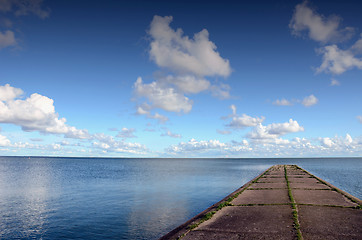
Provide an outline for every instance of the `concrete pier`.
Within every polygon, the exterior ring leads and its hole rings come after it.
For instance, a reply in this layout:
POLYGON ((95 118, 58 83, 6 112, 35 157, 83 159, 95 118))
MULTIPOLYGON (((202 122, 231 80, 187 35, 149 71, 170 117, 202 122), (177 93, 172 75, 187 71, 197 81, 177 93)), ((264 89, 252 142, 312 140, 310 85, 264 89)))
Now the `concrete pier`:
POLYGON ((180 239, 184 240, 199 239, 290 239, 362 239, 362 201, 350 195, 295 165, 275 165, 218 203, 212 206, 159 239, 180 239))

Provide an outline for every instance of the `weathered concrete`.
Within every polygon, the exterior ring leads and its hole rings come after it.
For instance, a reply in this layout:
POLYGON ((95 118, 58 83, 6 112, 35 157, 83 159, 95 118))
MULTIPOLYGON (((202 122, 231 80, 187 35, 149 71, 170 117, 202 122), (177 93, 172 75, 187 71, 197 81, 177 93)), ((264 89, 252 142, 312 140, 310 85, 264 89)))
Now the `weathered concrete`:
POLYGON ((273 204, 290 203, 290 200, 288 196, 288 190, 286 189, 276 189, 250 190, 248 189, 244 191, 244 192, 231 202, 231 204, 235 205, 250 204, 273 204))
POLYGON ((290 182, 290 187, 293 189, 324 189, 331 189, 330 187, 324 184, 320 183, 306 183, 300 182, 298 183, 294 182, 290 182))
POLYGON ((301 231, 303 234, 304 239, 361 239, 362 217, 361 210, 357 210, 348 208, 326 207, 314 206, 305 206, 301 205, 298 209, 299 215, 299 219, 301 226, 301 231))
POLYGON ((359 205, 357 204, 352 202, 344 196, 341 194, 335 191, 325 190, 308 190, 292 189, 292 193, 294 197, 297 204, 303 204, 324 205, 329 205, 342 206, 351 207, 359 205))
POLYGON ((221 233, 227 233, 229 238, 234 239, 261 239, 265 238, 274 239, 292 239, 296 234, 293 226, 292 209, 290 205, 284 206, 250 206, 234 207, 232 206, 226 207, 216 213, 210 220, 203 223, 194 231, 192 235, 188 234, 182 239, 215 239, 216 236, 221 236, 221 233), (199 238, 204 235, 206 238, 199 238), (273 222, 269 220, 273 218, 273 222))
POLYGON ((284 183, 254 183, 247 189, 261 189, 265 188, 270 189, 268 188, 276 189, 280 188, 281 189, 287 189, 287 185, 284 181, 284 183))
POLYGON ((362 239, 362 213, 360 200, 340 190, 294 165, 275 165, 262 174, 222 200, 163 237, 160 239, 289 239, 362 239))

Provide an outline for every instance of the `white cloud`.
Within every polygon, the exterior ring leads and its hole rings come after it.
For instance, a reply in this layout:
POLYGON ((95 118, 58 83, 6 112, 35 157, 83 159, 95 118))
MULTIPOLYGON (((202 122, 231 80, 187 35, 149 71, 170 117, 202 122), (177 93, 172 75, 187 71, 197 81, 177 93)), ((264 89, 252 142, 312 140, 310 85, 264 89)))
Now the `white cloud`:
POLYGON ((318 103, 318 99, 313 95, 311 95, 306 97, 305 97, 302 102, 303 105, 307 107, 309 107, 318 103))
MULTIPOLYGON (((134 84, 135 92, 139 97, 144 97, 148 99, 152 105, 151 104, 151 108, 160 108, 167 111, 176 112, 181 112, 188 113, 192 108, 192 104, 193 102, 173 88, 171 87, 165 87, 161 85, 157 82, 153 82, 149 84, 144 84, 140 76, 134 84)), ((138 109, 138 111, 141 115, 142 109, 138 109)))
POLYGON ((312 94, 312 95, 306 97, 302 100, 298 99, 288 100, 284 98, 283 98, 280 100, 278 99, 273 102, 274 105, 281 106, 290 106, 294 104, 295 103, 300 103, 306 107, 308 107, 314 105, 318 103, 318 99, 312 94))
POLYGON ((116 141, 113 136, 106 135, 102 133, 98 133, 93 135, 94 140, 95 140, 92 144, 93 147, 101 150, 107 152, 127 153, 136 154, 142 155, 148 152, 147 148, 143 145, 139 143, 131 143, 123 141, 116 141))
POLYGON ((232 128, 240 128, 257 126, 259 124, 264 121, 265 118, 264 117, 258 118, 254 118, 245 114, 240 115, 242 116, 237 116, 233 117, 231 122, 225 126, 232 128))
MULTIPOLYGON (((334 16, 327 18, 317 13, 308 6, 308 2, 304 0, 304 2, 296 6, 295 12, 289 25, 294 35, 300 35, 302 32, 307 31, 311 39, 325 44, 329 42, 339 42, 350 38, 354 34, 354 29, 350 27, 342 28, 340 27, 341 19, 340 17, 334 16)), ((357 56, 362 53, 362 34, 361 38, 353 45, 345 50, 341 49, 335 44, 321 47, 317 51, 318 53, 323 55, 323 60, 321 65, 316 69, 317 73, 323 72, 335 74, 341 74, 348 70, 355 68, 362 69, 362 58, 357 56)), ((332 86, 336 86, 338 81, 332 82, 332 86)))
POLYGON ((224 143, 217 140, 199 140, 192 139, 187 142, 180 142, 179 144, 169 146, 165 151, 165 153, 175 156, 204 156, 223 157, 227 156, 242 157, 271 157, 290 156, 294 157, 337 156, 360 156, 362 152, 362 139, 358 140, 354 139, 347 133, 345 137, 321 138, 317 141, 304 138, 295 138, 290 140, 279 138, 253 139, 249 142, 244 139, 240 141, 232 141, 228 143, 224 143))
POLYGON ((362 69, 362 58, 357 58, 352 50, 353 49, 343 50, 339 49, 337 45, 330 45, 319 49, 318 52, 323 55, 323 61, 321 65, 317 70, 317 73, 324 72, 336 74, 341 74, 348 70, 355 68, 362 69))
POLYGON ((136 113, 140 115, 146 115, 146 117, 151 119, 155 119, 159 121, 159 123, 163 124, 169 120, 168 117, 165 116, 158 113, 152 114, 150 113, 151 107, 149 105, 145 104, 142 105, 144 106, 139 106, 137 107, 137 111, 136 113))
POLYGON ((151 112, 149 112, 149 107, 147 104, 145 109, 145 106, 138 106, 137 109, 136 113, 140 115, 147 115, 151 112))
POLYGON ((221 83, 222 84, 216 85, 212 85, 210 88, 210 90, 212 94, 212 96, 216 97, 220 99, 229 99, 230 97, 230 91, 231 87, 229 85, 221 83))
POLYGON ((14 46, 17 44, 16 40, 14 36, 14 32, 9 30, 8 30, 4 32, 5 33, 0 32, 0 50, 7 47, 14 46))
POLYGON ((6 147, 11 145, 11 143, 9 139, 7 137, 0 134, 0 146, 2 147, 6 147))
POLYGON ((7 84, 4 86, 0 86, 1 99, 0 104, 0 123, 8 123, 18 125, 25 131, 38 131, 42 133, 62 134, 66 137, 73 138, 80 138, 82 139, 90 137, 87 130, 80 130, 66 124, 66 118, 58 118, 58 113, 55 112, 54 101, 48 97, 35 93, 25 100, 17 99, 22 93, 21 89, 14 88, 7 84))
POLYGON ((23 93, 23 91, 22 90, 18 88, 12 87, 8 84, 3 85, 5 86, 0 86, 0 101, 7 101, 12 100, 16 98, 21 96, 23 93))
POLYGON ((330 138, 326 137, 324 138, 322 138, 321 141, 321 145, 325 147, 332 147, 334 144, 332 140, 330 138))
POLYGON ((273 123, 269 125, 265 126, 264 126, 260 123, 250 132, 247 135, 248 138, 253 139, 259 140, 272 139, 276 139, 281 136, 290 133, 304 131, 304 127, 300 126, 298 122, 290 118, 289 122, 281 123, 273 123))
POLYGON ((160 135, 163 136, 168 136, 174 138, 181 138, 182 136, 182 135, 174 133, 173 133, 169 130, 168 130, 164 133, 160 135))
POLYGON ((183 32, 180 28, 175 31, 169 26, 173 19, 172 16, 160 17, 162 16, 154 16, 150 28, 149 33, 153 40, 151 43, 150 55, 151 59, 155 61, 158 66, 167 68, 177 73, 186 74, 192 73, 197 76, 213 76, 217 75, 226 77, 230 75, 231 71, 228 60, 222 58, 216 50, 216 45, 209 40, 209 32, 205 29, 194 35, 193 39, 191 39, 187 36, 183 36, 183 32))
POLYGON ((350 49, 350 50, 356 54, 362 54, 362 35, 361 33, 361 38, 357 41, 356 42, 350 49))
POLYGON ((273 102, 274 105, 283 106, 289 106, 293 105, 290 101, 284 98, 280 100, 278 99, 273 102))
POLYGON ((148 116, 149 118, 158 120, 160 124, 161 123, 164 123, 168 121, 169 119, 169 118, 165 116, 158 113, 153 114, 152 116, 152 114, 148 116))
POLYGON ((233 103, 230 107, 231 111, 232 109, 232 114, 235 115, 236 115, 237 108, 233 103))
POLYGON ((182 142, 177 145, 173 145, 168 148, 166 152, 173 153, 179 153, 196 152, 200 152, 212 150, 219 150, 224 149, 227 145, 223 143, 218 140, 200 141, 194 140, 196 139, 191 139, 190 141, 186 142, 182 142))
POLYGON ((230 123, 225 126, 236 129, 238 129, 246 127, 251 127, 256 126, 264 121, 265 118, 264 117, 258 118, 254 118, 245 114, 243 114, 240 116, 237 115, 236 111, 237 109, 235 105, 231 105, 230 107, 232 110, 233 114, 226 117, 224 118, 228 118, 231 117, 232 119, 230 123))
POLYGON ((0 11, 3 12, 8 12, 13 11, 16 16, 19 16, 33 14, 43 19, 48 17, 50 13, 49 9, 44 10, 41 5, 42 5, 43 0, 0 0, 0 11))
POLYGON ((268 132, 270 134, 276 135, 279 136, 284 135, 288 133, 298 132, 300 131, 304 131, 304 128, 298 124, 298 122, 292 119, 290 119, 289 122, 281 123, 273 123, 267 126, 268 132))
POLYGON ((121 129, 116 136, 116 137, 125 138, 123 139, 128 138, 135 138, 136 136, 135 137, 134 132, 137 131, 133 128, 131 128, 129 129, 124 127, 124 128, 121 129))
POLYGON ((158 82, 161 83, 167 83, 176 87, 180 92, 188 94, 194 94, 207 90, 210 86, 210 82, 207 80, 203 78, 199 78, 195 76, 191 75, 183 75, 177 76, 169 75, 164 78, 160 78, 158 82))
POLYGON ((352 149, 356 148, 358 144, 357 142, 353 140, 351 136, 348 134, 347 133, 345 137, 342 137, 336 136, 333 138, 324 137, 326 138, 320 138, 321 147, 322 146, 326 148, 333 148, 333 150, 352 149))
POLYGON ((186 96, 188 94, 197 94, 204 91, 209 91, 212 95, 221 99, 225 99, 230 98, 230 86, 222 83, 216 85, 204 78, 207 76, 219 76, 226 77, 231 74, 231 69, 228 60, 221 57, 216 50, 216 45, 209 40, 209 33, 205 28, 191 38, 184 35, 181 29, 174 30, 169 26, 172 21, 172 16, 154 16, 149 29, 148 33, 151 38, 150 48, 149 53, 150 57, 162 70, 155 75, 155 81, 145 85, 139 77, 134 85, 136 96, 148 99, 149 109, 142 107, 137 109, 137 113, 151 118, 150 109, 160 108, 166 111, 188 113, 192 110, 193 101, 186 96))
POLYGON ((339 86, 340 84, 341 83, 337 80, 332 78, 331 81, 330 86, 339 86))
POLYGON ((307 31, 310 38, 316 41, 324 43, 329 42, 336 42, 345 40, 350 38, 354 32, 354 28, 348 27, 341 29, 340 24, 342 19, 339 17, 334 15, 327 18, 317 12, 308 6, 308 1, 304 1, 303 3, 297 5, 290 23, 289 26, 292 30, 292 33, 299 36, 302 32, 307 31))
POLYGON ((362 122, 362 114, 361 116, 357 116, 357 118, 361 124, 362 122))

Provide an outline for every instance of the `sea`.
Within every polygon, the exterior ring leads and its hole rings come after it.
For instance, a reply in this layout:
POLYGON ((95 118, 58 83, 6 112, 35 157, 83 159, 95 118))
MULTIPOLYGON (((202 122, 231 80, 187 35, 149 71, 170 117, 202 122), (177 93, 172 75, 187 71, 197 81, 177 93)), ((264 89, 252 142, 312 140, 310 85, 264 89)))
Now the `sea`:
POLYGON ((235 159, 173 159, 77 158, 49 157, 0 157, 0 239, 157 239, 234 191, 273 165, 278 164, 296 164, 337 187, 361 199, 362 195, 362 158, 329 158, 235 159))

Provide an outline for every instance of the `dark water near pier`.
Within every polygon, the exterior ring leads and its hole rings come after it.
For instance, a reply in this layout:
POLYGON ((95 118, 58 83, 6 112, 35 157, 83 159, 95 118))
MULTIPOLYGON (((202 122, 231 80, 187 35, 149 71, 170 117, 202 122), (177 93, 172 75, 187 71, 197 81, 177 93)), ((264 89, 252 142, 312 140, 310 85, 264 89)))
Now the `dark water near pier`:
POLYGON ((304 159, 144 159, 48 158, 0 157, 0 239, 156 239, 223 198, 274 164, 296 164, 358 198, 362 199, 362 158, 304 159))

